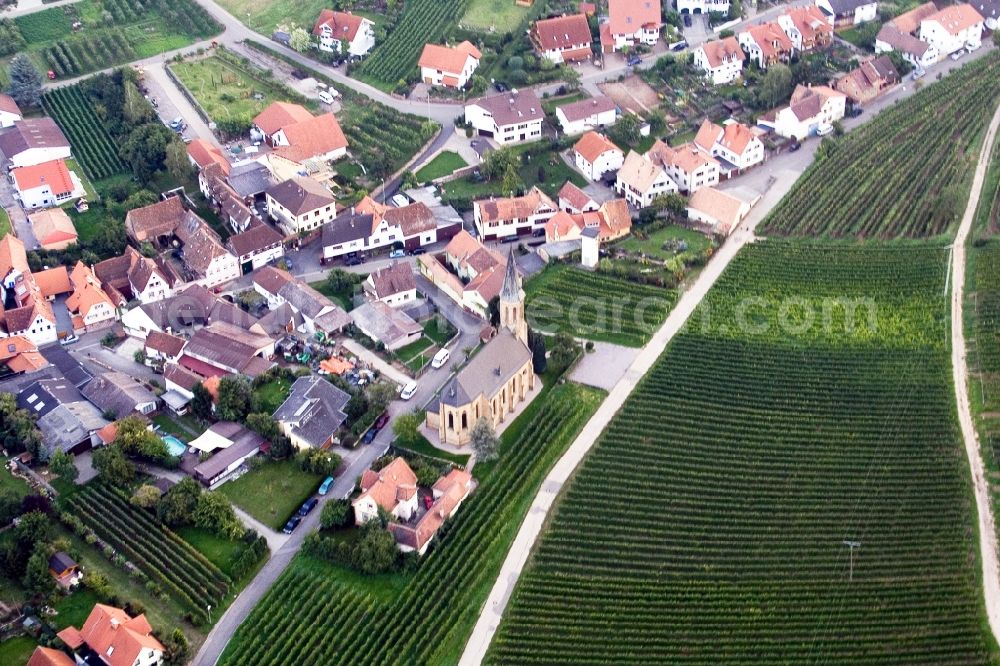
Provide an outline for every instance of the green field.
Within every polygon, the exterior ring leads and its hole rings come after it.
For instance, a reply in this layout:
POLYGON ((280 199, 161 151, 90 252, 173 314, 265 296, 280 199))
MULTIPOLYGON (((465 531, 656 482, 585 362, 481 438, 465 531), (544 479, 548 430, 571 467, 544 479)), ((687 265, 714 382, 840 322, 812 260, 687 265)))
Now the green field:
POLYGON ((665 319, 676 298, 675 290, 640 284, 597 273, 588 272, 575 266, 558 264, 548 267, 525 284, 529 322, 534 329, 550 333, 564 332, 575 336, 634 347, 642 346, 665 319))
POLYGON ((561 496, 512 598, 486 661, 491 664, 807 663, 882 664, 991 663, 998 657, 984 617, 968 470, 957 432, 949 357, 945 283, 948 254, 941 246, 803 245, 774 241, 747 246, 725 272, 682 334, 676 337, 609 426, 561 496), (853 303, 866 304, 851 325, 835 311, 853 303), (862 543, 852 563, 844 540, 862 543))
POLYGON ((468 8, 460 22, 463 27, 478 30, 503 34, 513 32, 521 27, 528 17, 531 8, 518 6, 513 0, 468 0, 468 8))
POLYGON ((600 403, 603 393, 573 384, 566 384, 544 390, 502 436, 498 462, 482 480, 477 490, 463 503, 446 536, 423 558, 416 573, 396 593, 382 597, 362 579, 348 584, 342 577, 312 570, 300 558, 285 572, 234 635, 219 663, 226 665, 301 663, 304 653, 316 664, 455 663, 522 519, 545 474, 600 403), (307 632, 310 638, 308 645, 301 638, 307 632))
POLYGON ((457 153, 450 151, 443 151, 432 160, 415 173, 416 178, 421 182, 428 182, 447 175, 451 174, 458 169, 468 166, 467 162, 457 153))
POLYGON ((848 237, 864 238, 931 237, 951 231, 964 210, 981 140, 1000 96, 1000 53, 991 51, 900 103, 886 108, 872 120, 840 139, 824 139, 813 163, 763 223, 763 233, 770 235, 848 237))
POLYGON ((664 260, 677 256, 673 250, 664 249, 664 243, 671 241, 684 241, 687 245, 686 253, 697 253, 705 250, 710 244, 709 239, 702 233, 676 225, 670 225, 662 229, 657 230, 649 234, 648 238, 642 239, 637 237, 637 231, 642 231, 634 228, 632 235, 615 244, 615 248, 622 249, 632 253, 641 253, 647 256, 664 260))
POLYGON ((261 522, 276 530, 280 531, 288 519, 316 490, 325 477, 302 470, 294 459, 284 461, 270 461, 245 474, 240 478, 226 483, 219 488, 219 492, 225 495, 235 504, 261 522))
POLYGON ((24 666, 28 661, 36 646, 35 641, 29 637, 25 636, 18 636, 6 640, 0 643, 0 663, 12 666, 24 666))
POLYGON ((290 392, 291 382, 288 378, 275 378, 253 389, 253 394, 256 402, 254 411, 263 412, 270 414, 276 411, 287 398, 290 392))
POLYGON ((170 64, 170 68, 212 120, 251 119, 274 101, 280 101, 281 97, 277 90, 249 73, 218 57, 213 56, 203 59, 170 64))

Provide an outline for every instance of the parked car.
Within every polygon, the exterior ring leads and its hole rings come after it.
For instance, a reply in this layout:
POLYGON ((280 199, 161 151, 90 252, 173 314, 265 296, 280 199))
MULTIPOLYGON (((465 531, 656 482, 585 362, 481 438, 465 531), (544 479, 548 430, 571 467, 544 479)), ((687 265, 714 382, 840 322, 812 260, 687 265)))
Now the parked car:
POLYGON ((319 500, 313 497, 304 502, 298 511, 297 515, 300 517, 304 517, 310 513, 318 504, 319 500))
POLYGON ((433 497, 430 495, 423 495, 423 501, 425 509, 429 510, 433 505, 433 497))
POLYGON ((446 364, 450 357, 450 351, 446 348, 442 348, 437 352, 433 358, 431 363, 432 367, 436 369, 441 367, 446 364))
POLYGON ((427 253, 427 252, 426 248, 417 248, 413 250, 411 254, 414 256, 422 255, 427 253))
POLYGON ((321 102, 331 106, 334 102, 334 97, 328 90, 323 90, 318 93, 318 97, 321 102))
POLYGON ((688 14, 684 14, 683 17, 683 22, 685 27, 692 27, 692 20, 690 15, 688 14))
POLYGON ((399 194, 393 195, 390 200, 394 206, 399 207, 404 207, 410 204, 409 198, 404 194, 399 194))
POLYGON ((61 340, 60 339, 60 344, 65 346, 66 345, 70 345, 79 341, 79 337, 75 334, 71 334, 61 340))
POLYGON ((925 76, 926 72, 922 67, 916 67, 911 74, 911 79, 915 81, 925 76))
POLYGON ((628 66, 633 67, 637 65, 641 64, 642 60, 639 56, 633 55, 628 58, 627 63, 628 66))
POLYGON ((373 426, 365 434, 362 440, 362 444, 371 444, 377 436, 379 432, 379 430, 373 426))
POLYGON ((376 421, 374 427, 379 430, 383 429, 388 423, 390 419, 389 413, 382 413, 376 421))
POLYGON ((403 387, 400 393, 400 398, 403 400, 410 400, 413 396, 417 390, 417 386, 416 382, 410 382, 403 387))
POLYGON ((496 91, 501 93, 506 92, 509 88, 505 82, 501 81, 495 81, 493 85, 496 91))
POLYGON ((950 55, 951 59, 956 61, 965 55, 966 52, 964 48, 961 48, 956 51, 950 55))
POLYGON ((298 526, 301 522, 302 518, 297 514, 289 519, 282 530, 284 534, 291 534, 298 526))
POLYGON ((848 116, 852 118, 858 117, 863 114, 863 110, 860 106, 855 106, 848 112, 848 116))
POLYGON ((789 152, 794 152, 800 149, 801 147, 801 143, 797 141, 793 141, 789 147, 789 152))
POLYGON ((677 52, 682 51, 688 47, 688 43, 686 41, 682 40, 670 46, 670 50, 677 52))
POLYGON ((353 266, 363 264, 365 260, 363 256, 359 255, 345 257, 344 262, 344 266, 353 266))
POLYGON ((818 125, 816 131, 816 136, 821 137, 826 136, 834 132, 834 128, 832 124, 823 123, 818 125))
POLYGON ((406 256, 406 253, 404 249, 394 249, 389 253, 389 258, 394 259, 402 258, 406 256))
POLYGON ((320 486, 318 490, 318 494, 322 496, 326 495, 334 482, 334 477, 328 476, 323 482, 320 486))

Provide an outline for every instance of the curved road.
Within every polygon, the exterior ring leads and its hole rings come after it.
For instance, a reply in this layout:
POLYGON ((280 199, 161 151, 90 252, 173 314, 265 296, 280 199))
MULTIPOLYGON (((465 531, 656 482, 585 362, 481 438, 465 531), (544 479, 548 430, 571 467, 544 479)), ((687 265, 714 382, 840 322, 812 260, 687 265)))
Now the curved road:
POLYGON ((989 624, 995 638, 1000 642, 1000 566, 998 560, 996 529, 991 509, 989 486, 985 476, 984 466, 970 405, 963 315, 967 240, 974 220, 997 131, 1000 126, 1000 107, 998 107, 990 125, 980 153, 967 205, 953 245, 951 309, 953 381, 955 388, 959 421, 972 476, 977 508, 984 597, 989 624))

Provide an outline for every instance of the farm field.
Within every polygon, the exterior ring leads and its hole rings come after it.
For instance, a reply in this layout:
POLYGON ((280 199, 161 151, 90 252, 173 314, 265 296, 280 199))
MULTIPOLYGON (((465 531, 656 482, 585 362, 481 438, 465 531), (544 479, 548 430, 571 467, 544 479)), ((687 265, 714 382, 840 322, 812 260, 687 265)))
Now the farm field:
POLYGON ((952 229, 963 212, 980 142, 1000 96, 1000 53, 991 52, 921 90, 905 102, 883 110, 877 117, 840 139, 822 142, 831 149, 821 147, 814 162, 763 223, 763 234, 772 235, 874 238, 923 238, 941 235, 952 229))
POLYGON ((451 174, 458 169, 468 166, 467 162, 457 153, 450 151, 444 151, 439 154, 415 173, 417 180, 421 182, 428 182, 441 177, 451 174))
POLYGON ((141 571, 144 579, 151 581, 195 617, 204 620, 207 605, 219 609, 230 588, 231 580, 197 550, 146 512, 132 506, 109 488, 95 484, 90 484, 65 500, 69 511, 95 532, 99 538, 121 553, 141 571))
POLYGON ((552 265, 525 283, 528 317, 532 328, 549 333, 563 332, 593 340, 605 341, 632 347, 641 347, 665 319, 676 298, 676 291, 648 285, 644 285, 602 274, 587 272, 572 265, 552 265))
POLYGON ((951 381, 945 284, 948 255, 943 246, 815 244, 766 241, 747 246, 728 268, 686 328, 671 344, 610 424, 562 494, 513 595, 485 662, 490 664, 809 663, 880 664, 992 663, 998 655, 984 618, 968 471, 959 440, 951 381), (860 306, 851 326, 839 312, 852 303, 860 306), (845 541, 860 542, 852 561, 845 541))
POLYGON ((464 14, 470 0, 455 0, 451 2, 442 2, 438 0, 408 0, 397 22, 383 43, 377 44, 360 69, 361 77, 391 89, 399 80, 420 76, 416 63, 425 43, 441 43, 448 32, 464 14))
POLYGON ((28 54, 41 72, 53 71, 57 78, 77 76, 183 47, 218 33, 222 29, 195 0, 154 0, 144 7, 124 0, 83 0, 75 4, 52 8, 13 19, 13 29, 7 28, 7 37, 25 45, 20 50, 28 54), (77 29, 72 28, 75 21, 81 23, 77 29))
POLYGON ((202 59, 169 64, 170 69, 198 102, 211 119, 217 122, 237 119, 248 122, 271 103, 279 100, 280 96, 273 85, 269 85, 221 58, 214 56, 202 59))
POLYGON ((520 522, 545 473, 591 415, 602 398, 601 392, 573 384, 547 387, 501 437, 499 462, 483 475, 477 466, 480 486, 462 506, 445 538, 429 551, 403 589, 393 595, 376 600, 373 594, 363 595, 361 585, 344 585, 330 576, 312 577, 295 562, 280 578, 236 633, 219 662, 226 665, 284 664, 305 649, 316 663, 330 664, 389 663, 395 661, 418 663, 455 663, 520 522), (310 639, 304 642, 299 627, 308 627, 310 639))
POLYGON ((466 28, 502 34, 513 32, 519 28, 526 19, 530 9, 505 0, 468 0, 468 8, 460 21, 460 25, 466 28))
POLYGON ((94 120, 91 103, 78 85, 50 90, 43 97, 43 108, 59 125, 73 146, 74 155, 88 177, 93 180, 100 180, 125 172, 126 168, 118 155, 118 147, 102 125, 94 120))

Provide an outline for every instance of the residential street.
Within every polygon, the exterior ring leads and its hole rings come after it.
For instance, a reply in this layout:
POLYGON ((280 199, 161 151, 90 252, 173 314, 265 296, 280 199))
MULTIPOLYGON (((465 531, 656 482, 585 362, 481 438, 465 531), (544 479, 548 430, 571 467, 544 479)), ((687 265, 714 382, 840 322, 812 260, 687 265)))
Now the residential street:
POLYGON ((154 63, 144 68, 145 78, 145 83, 149 91, 148 95, 157 102, 157 112, 160 118, 166 123, 179 116, 187 123, 188 127, 183 133, 187 137, 204 139, 221 148, 221 144, 187 98, 168 76, 165 70, 166 65, 162 63, 154 63))

